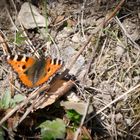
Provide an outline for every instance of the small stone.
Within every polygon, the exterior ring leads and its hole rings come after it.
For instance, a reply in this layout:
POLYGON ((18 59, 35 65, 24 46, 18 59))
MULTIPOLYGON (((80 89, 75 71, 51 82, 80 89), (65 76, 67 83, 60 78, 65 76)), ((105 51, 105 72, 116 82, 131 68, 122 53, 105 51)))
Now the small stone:
MULTIPOLYGON (((61 106, 64 106, 66 110, 67 109, 73 109, 80 114, 83 115, 85 114, 85 111, 87 103, 80 101, 80 102, 66 101, 61 101, 60 105, 61 103, 61 106)), ((89 115, 92 111, 93 113, 93 107, 90 105, 87 112, 89 115)))
POLYGON ((18 15, 18 19, 25 28, 28 29, 36 28, 37 26, 39 27, 44 27, 46 26, 46 22, 44 17, 40 14, 37 8, 31 4, 28 3, 30 2, 25 2, 21 7, 20 11, 18 15), (32 11, 31 9, 32 7, 32 11), (34 20, 35 17, 35 21, 34 20), (34 22, 36 21, 36 23, 34 22), (35 24, 37 23, 37 25, 35 24))
POLYGON ((130 126, 132 125, 132 120, 130 119, 125 119, 125 120, 129 127, 130 126))
POLYGON ((123 119, 123 117, 121 113, 117 113, 115 117, 116 117, 115 120, 116 118, 116 123, 121 123, 123 119))
POLYGON ((118 44, 116 48, 116 56, 122 56, 124 52, 124 49, 120 43, 118 41, 117 45, 118 44))
POLYGON ((79 43, 80 41, 80 35, 78 34, 74 34, 72 38, 72 41, 76 43, 79 43))

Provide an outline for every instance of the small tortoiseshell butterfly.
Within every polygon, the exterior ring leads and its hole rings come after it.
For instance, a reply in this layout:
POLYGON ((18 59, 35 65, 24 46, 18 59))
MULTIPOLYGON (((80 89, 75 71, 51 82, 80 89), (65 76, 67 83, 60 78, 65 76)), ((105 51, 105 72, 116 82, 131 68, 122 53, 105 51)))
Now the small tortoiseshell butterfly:
POLYGON ((21 80, 23 84, 30 88, 32 88, 40 85, 49 80, 49 78, 55 74, 62 66, 62 61, 57 59, 53 59, 49 57, 48 57, 45 59, 38 59, 33 57, 29 57, 22 55, 12 55, 7 57, 7 62, 11 65, 14 70, 18 75, 19 79, 21 80))

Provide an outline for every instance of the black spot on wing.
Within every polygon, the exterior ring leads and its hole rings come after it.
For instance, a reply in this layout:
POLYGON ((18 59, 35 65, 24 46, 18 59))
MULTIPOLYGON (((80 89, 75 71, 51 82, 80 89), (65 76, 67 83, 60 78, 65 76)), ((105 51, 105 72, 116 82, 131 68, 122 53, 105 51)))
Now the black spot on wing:
POLYGON ((53 58, 52 60, 51 58, 49 63, 52 63, 53 62, 53 58))
POLYGON ((25 61, 27 62, 29 59, 29 57, 26 57, 25 61))
POLYGON ((62 64, 62 60, 58 60, 58 64, 61 65, 62 64))
MULTIPOLYGON (((17 61, 22 61, 22 60, 24 56, 20 55, 18 55, 17 61)), ((25 57, 25 58, 26 63, 29 59, 29 57, 25 57)))
POLYGON ((49 73, 50 69, 49 67, 47 71, 48 71, 49 73))
POLYGON ((53 63, 55 65, 62 65, 62 60, 58 60, 56 57, 55 59, 53 59, 51 63, 53 63))
POLYGON ((57 63, 57 58, 53 59, 53 64, 56 65, 57 63))
POLYGON ((11 55, 6 58, 12 60, 13 60, 15 56, 13 55, 11 55))
POLYGON ((22 69, 26 69, 26 66, 24 65, 23 64, 22 69))
POLYGON ((17 60, 17 61, 21 61, 23 57, 22 55, 18 55, 17 60))

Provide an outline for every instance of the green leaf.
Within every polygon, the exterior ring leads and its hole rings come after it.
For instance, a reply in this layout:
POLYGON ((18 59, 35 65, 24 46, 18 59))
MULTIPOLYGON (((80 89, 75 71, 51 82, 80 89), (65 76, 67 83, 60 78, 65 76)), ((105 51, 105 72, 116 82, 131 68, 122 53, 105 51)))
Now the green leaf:
POLYGON ((5 109, 9 108, 11 98, 11 94, 10 90, 6 90, 6 91, 1 100, 2 107, 5 109))
POLYGON ((0 140, 4 140, 5 133, 4 132, 2 128, 0 126, 0 140))
POLYGON ((14 108, 16 105, 16 103, 13 98, 12 100, 11 98, 10 103, 9 107, 11 108, 14 108))
POLYGON ((48 121, 48 120, 42 123, 39 127, 40 129, 41 127, 41 132, 42 140, 54 140, 58 138, 60 139, 64 139, 66 131, 66 127, 64 121, 60 119, 56 118, 58 119, 52 121, 48 121))
POLYGON ((69 109, 71 110, 67 110, 66 115, 75 125, 81 124, 80 123, 82 116, 73 109, 69 109))
POLYGON ((16 34, 16 38, 15 43, 19 45, 23 44, 21 43, 24 42, 27 38, 28 37, 24 37, 22 33, 23 32, 17 32, 16 34))
POLYGON ((26 97, 21 94, 18 94, 14 96, 14 100, 17 104, 18 103, 22 102, 25 98, 26 97))
POLYGON ((20 103, 21 102, 25 99, 25 96, 21 95, 22 94, 18 94, 16 95, 15 95, 13 99, 11 99, 10 103, 10 107, 13 108, 17 105, 16 104, 20 103))

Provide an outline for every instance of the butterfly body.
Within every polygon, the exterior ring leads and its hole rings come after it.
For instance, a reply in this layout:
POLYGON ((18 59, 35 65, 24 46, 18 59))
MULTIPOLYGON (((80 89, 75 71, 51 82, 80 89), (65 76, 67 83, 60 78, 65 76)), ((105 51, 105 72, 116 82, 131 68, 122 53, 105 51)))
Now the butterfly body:
POLYGON ((20 80, 21 80, 23 84, 30 88, 38 86, 44 83, 49 80, 49 78, 55 74, 62 66, 62 61, 57 59, 53 59, 49 57, 48 57, 45 59, 38 59, 33 57, 29 57, 22 55, 12 55, 7 57, 7 62, 11 65, 14 70, 18 75, 20 80))

